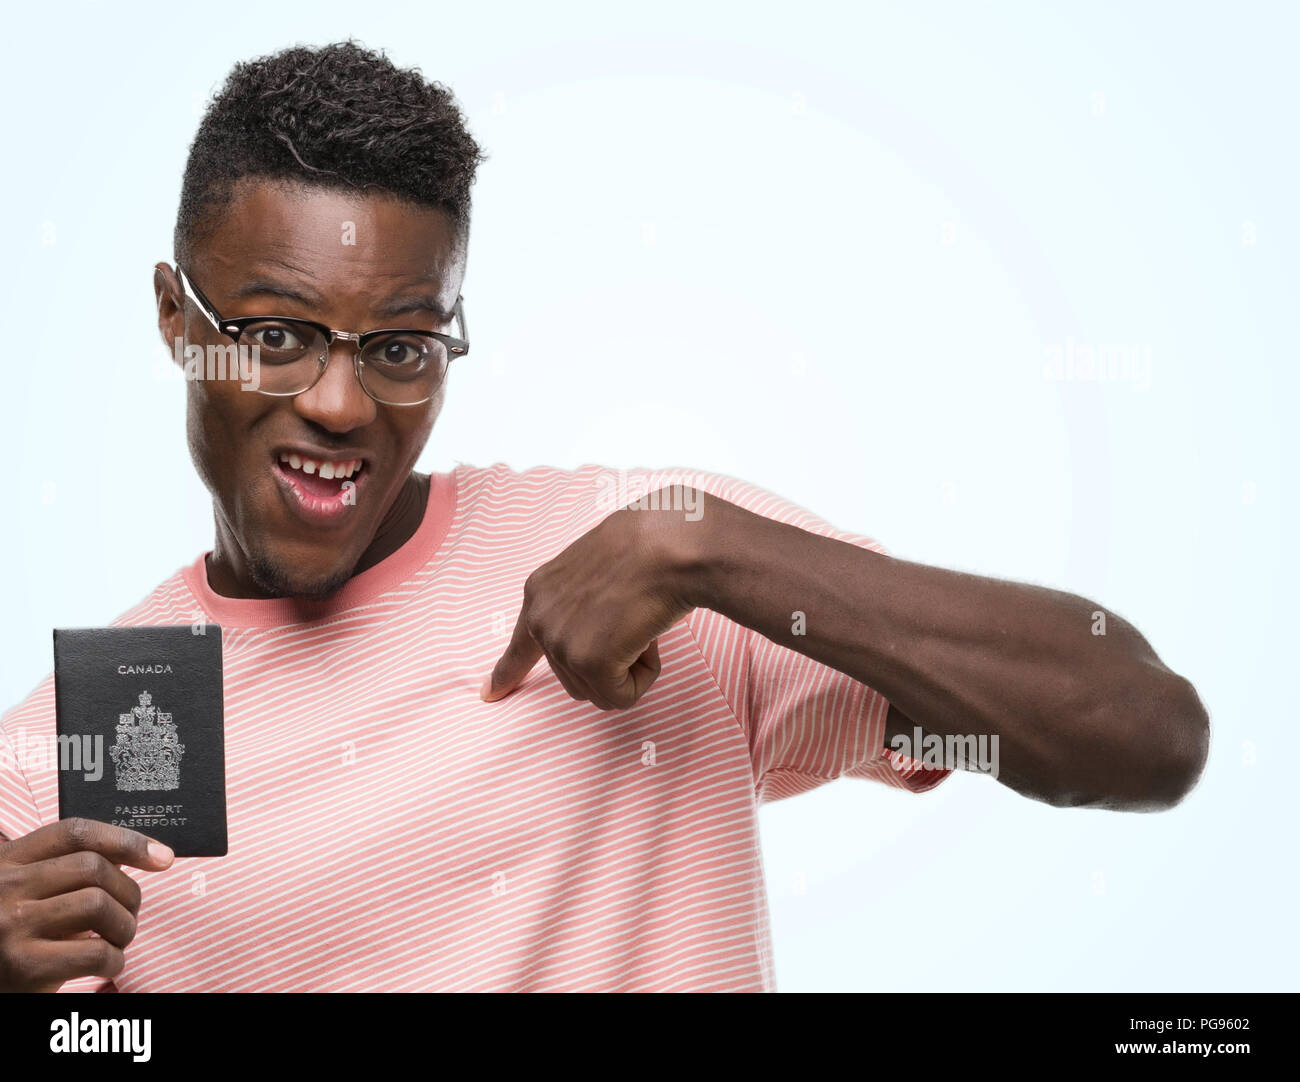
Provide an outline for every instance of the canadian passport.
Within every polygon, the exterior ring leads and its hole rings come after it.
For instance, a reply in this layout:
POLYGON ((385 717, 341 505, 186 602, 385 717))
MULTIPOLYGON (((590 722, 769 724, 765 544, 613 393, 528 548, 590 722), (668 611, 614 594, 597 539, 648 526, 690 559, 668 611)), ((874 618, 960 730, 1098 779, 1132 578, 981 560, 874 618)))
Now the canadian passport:
POLYGON ((227 853, 221 628, 212 624, 54 630, 56 724, 59 741, 59 817, 83 817, 124 826, 168 844, 179 857, 223 856, 227 853))

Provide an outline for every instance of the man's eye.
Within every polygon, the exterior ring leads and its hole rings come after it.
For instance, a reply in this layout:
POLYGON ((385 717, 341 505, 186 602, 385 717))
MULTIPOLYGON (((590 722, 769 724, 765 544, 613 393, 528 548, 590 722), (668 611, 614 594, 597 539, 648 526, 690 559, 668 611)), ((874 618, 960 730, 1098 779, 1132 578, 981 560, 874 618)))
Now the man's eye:
POLYGON ((296 329, 284 324, 260 324, 247 328, 246 334, 262 349, 277 353, 304 351, 308 347, 301 333, 296 329))
POLYGON ((380 353, 380 358, 384 364, 396 366, 400 366, 417 362, 421 360, 424 352, 405 341, 390 341, 384 345, 380 353))
POLYGON ((389 374, 422 370, 429 363, 436 344, 432 340, 414 334, 388 336, 375 341, 369 346, 363 359, 367 363, 389 374))

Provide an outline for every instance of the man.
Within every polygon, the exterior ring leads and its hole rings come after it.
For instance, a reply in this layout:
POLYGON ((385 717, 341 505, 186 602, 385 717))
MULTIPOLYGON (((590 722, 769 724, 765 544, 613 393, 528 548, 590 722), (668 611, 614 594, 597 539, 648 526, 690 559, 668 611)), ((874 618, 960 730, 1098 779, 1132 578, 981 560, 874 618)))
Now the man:
POLYGON ((126 828, 59 817, 56 768, 24 764, 13 750, 54 730, 51 678, 3 719, 0 818, 0 989, 243 990, 761 990, 773 984, 756 806, 847 776, 922 793, 965 764, 922 756, 914 737, 994 740, 1001 783, 1050 804, 1143 810, 1173 807, 1198 780, 1208 749, 1208 719, 1190 683, 1169 671, 1133 627, 1080 597, 907 563, 748 483, 705 473, 460 467, 431 477, 413 471, 445 400, 447 367, 468 349, 462 296, 472 183, 481 156, 448 91, 353 44, 289 51, 236 67, 202 122, 187 163, 175 238, 176 262, 155 267, 159 328, 169 352, 248 347, 237 380, 201 373, 187 382, 188 444, 215 507, 215 546, 117 620, 122 625, 212 622, 223 627, 229 855, 188 860, 126 828))

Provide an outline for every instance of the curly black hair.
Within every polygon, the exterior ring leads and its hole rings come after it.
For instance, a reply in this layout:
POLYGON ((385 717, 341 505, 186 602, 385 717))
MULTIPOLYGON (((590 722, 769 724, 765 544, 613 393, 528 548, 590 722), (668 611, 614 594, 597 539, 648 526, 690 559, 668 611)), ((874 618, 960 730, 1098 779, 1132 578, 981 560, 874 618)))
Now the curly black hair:
POLYGON ((399 69, 383 54, 347 40, 317 48, 299 46, 236 65, 205 113, 189 151, 174 234, 175 255, 186 266, 195 242, 218 223, 239 179, 251 177, 294 181, 334 188, 363 189, 397 196, 421 205, 443 208, 450 216, 459 244, 467 244, 472 186, 477 167, 486 157, 466 128, 464 118, 450 90, 440 83, 426 81, 418 69, 399 69))

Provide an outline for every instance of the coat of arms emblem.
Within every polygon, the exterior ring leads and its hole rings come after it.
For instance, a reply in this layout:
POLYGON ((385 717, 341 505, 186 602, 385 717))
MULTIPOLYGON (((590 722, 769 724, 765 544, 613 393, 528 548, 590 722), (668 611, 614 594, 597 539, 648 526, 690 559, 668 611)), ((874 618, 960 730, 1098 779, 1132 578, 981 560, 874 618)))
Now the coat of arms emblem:
POLYGON ((179 769, 185 746, 179 742, 177 731, 170 712, 160 712, 152 702, 152 695, 146 690, 139 694, 138 704, 130 712, 120 714, 116 732, 116 743, 108 750, 116 768, 116 788, 123 791, 136 790, 173 790, 179 788, 179 769))

